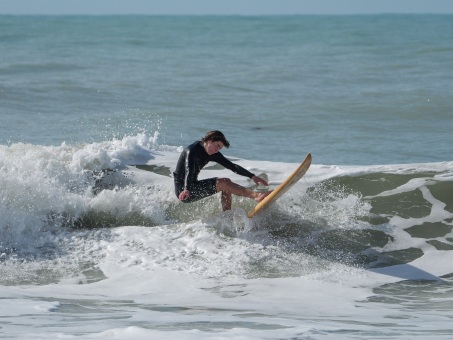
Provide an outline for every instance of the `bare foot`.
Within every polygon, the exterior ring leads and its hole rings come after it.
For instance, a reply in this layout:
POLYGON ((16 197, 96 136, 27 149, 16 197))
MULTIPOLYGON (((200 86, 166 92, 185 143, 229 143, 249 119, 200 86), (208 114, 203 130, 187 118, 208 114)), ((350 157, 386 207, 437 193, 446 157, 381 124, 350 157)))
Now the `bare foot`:
POLYGON ((260 202, 272 192, 273 191, 269 191, 267 192, 257 193, 259 194, 255 199, 255 201, 260 202))

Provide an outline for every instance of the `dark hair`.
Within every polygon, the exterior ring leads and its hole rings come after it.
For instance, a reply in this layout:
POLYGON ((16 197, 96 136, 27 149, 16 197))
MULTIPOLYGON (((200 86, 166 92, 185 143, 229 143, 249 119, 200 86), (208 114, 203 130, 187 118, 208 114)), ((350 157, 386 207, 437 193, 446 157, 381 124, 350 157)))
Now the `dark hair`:
POLYGON ((228 141, 225 137, 223 133, 217 130, 212 130, 214 131, 209 131, 202 140, 202 142, 212 141, 213 142, 219 141, 222 142, 225 147, 228 148, 230 147, 230 143, 228 141))

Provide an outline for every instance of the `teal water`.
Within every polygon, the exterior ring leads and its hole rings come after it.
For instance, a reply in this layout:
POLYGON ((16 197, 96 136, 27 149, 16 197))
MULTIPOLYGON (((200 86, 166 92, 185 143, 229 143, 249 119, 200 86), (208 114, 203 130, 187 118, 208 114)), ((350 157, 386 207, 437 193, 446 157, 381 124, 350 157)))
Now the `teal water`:
POLYGON ((326 164, 375 164, 451 161, 453 89, 452 73, 453 65, 453 21, 451 15, 377 15, 373 16, 326 16, 232 17, 86 16, 75 17, 17 16, 0 16, 0 143, 5 144, 23 141, 35 144, 53 145, 99 141, 140 131, 159 130, 161 142, 170 145, 185 145, 214 128, 223 130, 232 142, 231 155, 251 159, 296 162, 308 151, 316 154, 318 162, 326 164))

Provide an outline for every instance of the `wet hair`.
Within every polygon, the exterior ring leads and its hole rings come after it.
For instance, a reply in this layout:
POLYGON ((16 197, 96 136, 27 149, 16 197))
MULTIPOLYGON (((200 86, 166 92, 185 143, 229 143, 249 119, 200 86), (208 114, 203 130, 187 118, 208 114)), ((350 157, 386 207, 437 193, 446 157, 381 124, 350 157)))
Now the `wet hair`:
POLYGON ((214 131, 209 131, 201 141, 204 143, 210 141, 214 142, 218 141, 222 142, 225 147, 228 148, 230 147, 230 144, 226 138, 223 133, 217 130, 212 130, 214 131))

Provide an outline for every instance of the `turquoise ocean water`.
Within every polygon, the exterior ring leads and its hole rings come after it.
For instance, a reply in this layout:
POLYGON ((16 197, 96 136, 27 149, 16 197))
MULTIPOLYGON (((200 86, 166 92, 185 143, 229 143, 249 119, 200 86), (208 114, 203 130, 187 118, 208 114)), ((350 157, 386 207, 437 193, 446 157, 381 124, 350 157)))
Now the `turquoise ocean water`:
MULTIPOLYGON (((452 335, 453 281, 453 15, 366 15, 350 16, 0 16, 0 290, 0 335, 10 339, 63 337, 79 339, 217 339, 226 337, 234 339, 383 339, 449 339, 452 335), (170 175, 181 149, 212 129, 222 130, 233 145, 225 154, 256 173, 267 177, 273 187, 282 181, 310 151, 314 162, 303 181, 266 212, 252 221, 245 217, 253 203, 236 199, 232 212, 222 213, 216 197, 188 206, 180 206, 174 196, 170 175)), ((202 172, 206 175, 232 176, 215 167, 202 172)), ((250 185, 244 178, 234 178, 243 185, 250 185)))
POLYGON ((3 144, 20 141, 50 145, 94 141, 134 133, 139 129, 159 129, 163 142, 173 145, 185 144, 212 127, 223 130, 233 142, 235 155, 251 159, 296 162, 298 150, 311 150, 322 164, 380 164, 445 161, 451 159, 452 58, 453 26, 450 15, 379 15, 373 16, 195 17, 171 17, 126 16, 110 17, 25 17, 3 16, 1 22, 2 55, 0 60, 1 92, 1 140, 3 144))

